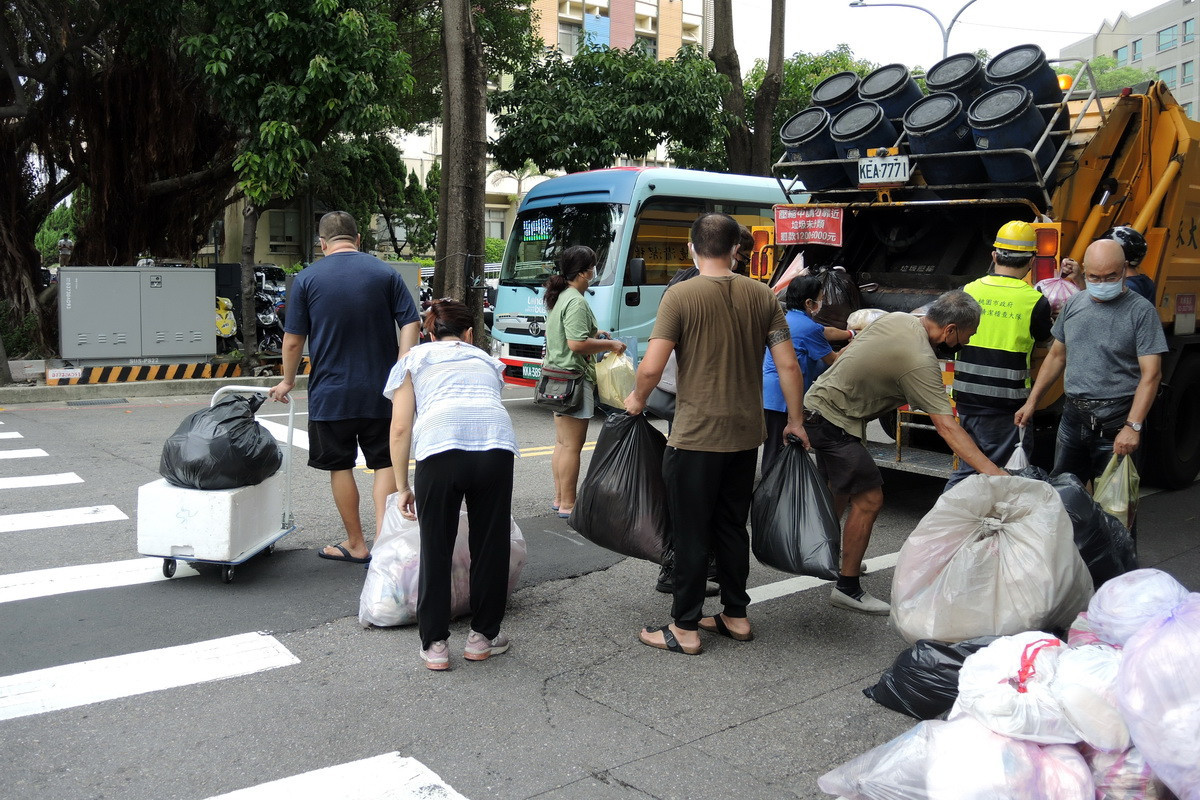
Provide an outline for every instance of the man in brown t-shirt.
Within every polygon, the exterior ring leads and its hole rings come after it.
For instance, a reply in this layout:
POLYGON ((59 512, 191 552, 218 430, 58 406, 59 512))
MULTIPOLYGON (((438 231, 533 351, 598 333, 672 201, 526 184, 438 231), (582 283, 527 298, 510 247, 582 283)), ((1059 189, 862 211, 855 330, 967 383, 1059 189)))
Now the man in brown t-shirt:
POLYGON ((698 276, 671 289, 662 299, 647 351, 638 370, 637 386, 625 401, 626 412, 640 415, 673 350, 678 362, 676 408, 663 467, 675 540, 674 624, 643 629, 639 639, 650 646, 690 654, 700 653, 699 628, 745 641, 753 637, 746 614, 748 605, 749 539, 746 527, 758 450, 766 435, 762 411, 761 366, 767 346, 776 361, 790 417, 784 435, 794 435, 807 445, 802 419, 803 383, 782 308, 767 286, 731 272, 730 265, 739 244, 739 224, 728 215, 711 213, 699 217, 691 227, 690 249, 699 269, 698 276), (723 612, 713 617, 702 618, 709 548, 715 555, 723 612))
POLYGON ((866 423, 905 404, 929 414, 939 434, 960 458, 981 474, 1007 475, 987 458, 956 421, 941 379, 939 356, 949 357, 969 341, 980 323, 980 305, 961 289, 942 294, 921 318, 905 313, 890 313, 871 323, 814 383, 804 397, 806 425, 813 451, 834 495, 838 517, 849 504, 849 512, 843 530, 841 568, 830 598, 834 606, 870 614, 888 614, 890 606, 861 589, 859 576, 872 529, 883 503, 882 475, 862 442, 866 423))

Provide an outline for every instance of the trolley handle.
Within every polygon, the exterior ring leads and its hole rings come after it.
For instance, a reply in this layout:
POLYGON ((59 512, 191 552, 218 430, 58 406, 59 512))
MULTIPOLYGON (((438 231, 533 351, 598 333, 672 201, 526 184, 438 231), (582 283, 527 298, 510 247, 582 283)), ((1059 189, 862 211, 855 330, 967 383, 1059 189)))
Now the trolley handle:
MULTIPOLYGON (((284 503, 281 522, 281 527, 288 528, 293 524, 292 507, 292 448, 295 423, 295 401, 290 399, 287 403, 288 411, 288 419, 286 441, 286 446, 283 451, 285 476, 284 503)), ((242 393, 258 394, 264 396, 268 395, 268 389, 261 386, 229 385, 217 389, 210 400, 210 407, 215 406, 221 396, 225 394, 242 393)))

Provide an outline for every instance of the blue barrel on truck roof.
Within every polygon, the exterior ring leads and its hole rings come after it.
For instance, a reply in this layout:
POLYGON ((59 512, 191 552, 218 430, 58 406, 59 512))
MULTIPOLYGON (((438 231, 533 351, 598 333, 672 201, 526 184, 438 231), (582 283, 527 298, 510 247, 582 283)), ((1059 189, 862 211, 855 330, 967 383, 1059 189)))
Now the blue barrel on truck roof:
MULTIPOLYGON (((867 157, 871 149, 893 147, 898 137, 895 128, 877 103, 865 101, 851 106, 835 117, 831 125, 831 136, 838 154, 841 158, 856 159, 867 157)), ((853 162, 845 165, 846 173, 854 184, 858 184, 858 164, 853 162)))
POLYGON ((1036 153, 1037 169, 1024 154, 998 155, 994 156, 986 155, 986 151, 1019 148, 1032 151, 1046 126, 1044 119, 1034 104, 1033 96, 1028 89, 1018 85, 1006 85, 991 90, 978 97, 968 110, 968 121, 974 136, 976 148, 984 153, 982 160, 989 179, 994 182, 1023 182, 1034 181, 1047 170, 1054 157, 1054 148, 1048 137, 1036 153))
POLYGON ((864 101, 871 101, 879 104, 888 119, 901 119, 912 105, 923 97, 920 87, 912 77, 907 67, 901 64, 890 64, 879 68, 870 73, 861 80, 858 91, 859 97, 864 101))
POLYGON ((812 104, 826 109, 832 118, 839 113, 859 101, 858 92, 860 78, 855 72, 845 71, 830 76, 821 81, 813 90, 811 96, 812 104))
MULTIPOLYGON (((1038 105, 1059 104, 1063 99, 1063 92, 1058 82, 1057 74, 1047 61, 1045 54, 1040 47, 1034 44, 1024 44, 1005 50, 990 60, 984 73, 990 85, 1000 86, 1013 84, 1023 86, 1032 93, 1034 103, 1038 105)), ((1040 109, 1044 119, 1048 122, 1055 112, 1054 108, 1040 109)))
MULTIPOLYGON (((824 108, 812 106, 790 117, 781 128, 780 135, 788 159, 794 162, 816 161, 835 159, 839 156, 830 135, 830 116, 824 108)), ((802 163, 796 163, 791 168, 809 191, 819 191, 850 186, 843 168, 837 164, 808 166, 802 163)))
POLYGON ((948 91, 958 97, 965 110, 981 94, 990 88, 984 73, 984 69, 977 56, 971 53, 962 53, 947 57, 933 65, 927 72, 925 78, 926 88, 930 95, 948 91))
POLYGON ((924 98, 911 106, 904 118, 903 124, 908 137, 910 151, 914 154, 964 153, 963 157, 917 160, 927 184, 979 183, 987 179, 983 164, 974 152, 976 148, 971 129, 967 121, 967 113, 958 97, 948 92, 941 92, 924 98))

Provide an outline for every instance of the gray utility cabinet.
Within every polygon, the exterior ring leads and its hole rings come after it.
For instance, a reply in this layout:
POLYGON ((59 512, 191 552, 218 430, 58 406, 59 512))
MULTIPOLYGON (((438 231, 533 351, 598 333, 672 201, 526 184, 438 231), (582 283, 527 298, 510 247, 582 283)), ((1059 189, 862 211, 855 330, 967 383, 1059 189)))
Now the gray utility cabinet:
POLYGON ((59 274, 59 307, 61 356, 64 360, 123 359, 132 364, 174 360, 190 357, 206 357, 215 354, 215 275, 212 269, 117 266, 60 267, 59 274))

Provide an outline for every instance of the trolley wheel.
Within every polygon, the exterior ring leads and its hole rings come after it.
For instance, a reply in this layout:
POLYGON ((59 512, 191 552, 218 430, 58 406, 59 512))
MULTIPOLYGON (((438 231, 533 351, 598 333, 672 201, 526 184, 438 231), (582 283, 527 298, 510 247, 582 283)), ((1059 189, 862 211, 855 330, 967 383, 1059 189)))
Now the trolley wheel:
POLYGON ((276 544, 273 542, 265 548, 264 553, 268 556, 272 555, 275 551, 276 544))
POLYGON ((175 575, 177 566, 176 559, 163 559, 162 572, 165 578, 171 578, 175 575))
POLYGON ((234 565, 224 565, 221 572, 222 579, 224 583, 231 583, 234 576, 234 565))

